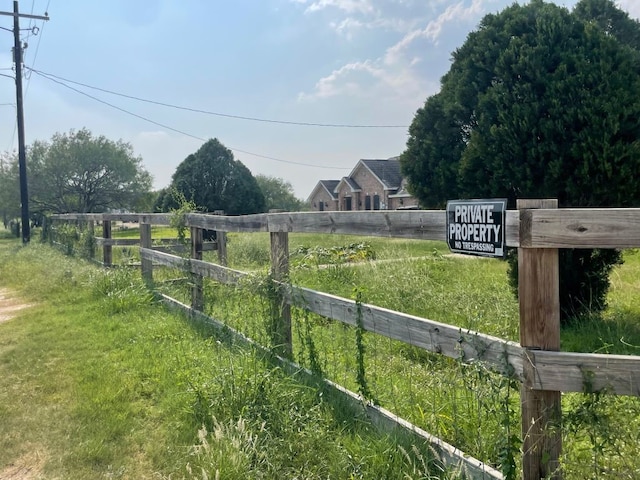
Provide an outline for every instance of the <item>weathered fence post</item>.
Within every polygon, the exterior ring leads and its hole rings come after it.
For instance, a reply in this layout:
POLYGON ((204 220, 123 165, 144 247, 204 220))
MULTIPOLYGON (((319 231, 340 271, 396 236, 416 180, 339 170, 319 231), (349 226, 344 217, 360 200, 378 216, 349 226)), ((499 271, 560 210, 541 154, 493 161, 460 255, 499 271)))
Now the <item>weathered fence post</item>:
POLYGON ((53 245, 55 232, 54 225, 54 219, 50 216, 45 216, 43 223, 43 235, 45 239, 49 245, 53 245))
MULTIPOLYGON (((204 307, 203 290, 203 277, 195 273, 191 274, 193 283, 192 290, 192 297, 191 306, 193 310, 202 311, 204 307)), ((191 259, 202 260, 203 256, 202 254, 203 244, 203 229, 196 227, 191 227, 190 233, 191 239, 191 259)))
MULTIPOLYGON (((557 208, 558 202, 554 198, 542 200, 518 200, 517 207, 520 212, 520 247, 518 251, 518 286, 520 317, 520 344, 528 350, 543 350, 560 351, 560 321, 558 248, 531 248, 531 217, 527 209, 546 208, 557 208)), ((531 362, 524 358, 524 379, 521 389, 521 404, 523 447, 523 480, 536 480, 544 478, 562 479, 559 461, 562 446, 561 437, 561 395, 559 391, 534 390, 532 386, 536 373, 531 362)))
MULTIPOLYGON (((227 266, 227 237, 225 231, 216 231, 216 238, 217 248, 218 254, 219 264, 223 266, 227 266)), ((213 215, 224 215, 224 210, 215 210, 213 215)))
POLYGON ((89 236, 88 243, 89 248, 87 253, 89 260, 93 261, 95 258, 96 243, 95 240, 95 220, 87 220, 87 235, 89 236))
MULTIPOLYGON (((290 305, 284 302, 283 293, 280 288, 276 288, 276 298, 272 299, 279 310, 279 324, 275 325, 273 334, 276 346, 276 351, 285 357, 292 358, 292 352, 291 311, 290 305)), ((289 259, 288 232, 270 232, 271 248, 271 268, 273 280, 277 282, 288 282, 289 276, 289 259)))
MULTIPOLYGON (((151 225, 145 217, 146 216, 141 216, 139 220, 140 234, 140 249, 152 249, 152 240, 151 225)), ((153 264, 152 260, 145 258, 141 253, 141 272, 143 279, 147 285, 151 285, 153 281, 153 264)))
POLYGON ((109 242, 112 237, 111 233, 112 229, 111 221, 103 218, 102 225, 102 237, 105 242, 103 245, 103 265, 107 267, 112 266, 112 246, 109 242))

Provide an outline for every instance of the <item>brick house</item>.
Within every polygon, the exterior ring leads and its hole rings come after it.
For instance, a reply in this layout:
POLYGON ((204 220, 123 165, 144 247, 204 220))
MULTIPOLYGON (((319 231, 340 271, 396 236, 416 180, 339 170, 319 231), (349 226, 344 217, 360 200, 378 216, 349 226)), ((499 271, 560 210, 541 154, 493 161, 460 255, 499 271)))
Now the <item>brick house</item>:
POLYGON ((334 211, 338 210, 338 200, 334 191, 340 181, 337 180, 320 180, 312 192, 308 199, 308 201, 312 211, 334 211))
POLYGON ((406 191, 406 181, 402 176, 398 156, 387 159, 363 159, 358 162, 350 174, 340 180, 322 180, 316 185, 309 198, 309 202, 313 211, 333 210, 346 211, 381 210, 418 208, 418 201, 406 191))

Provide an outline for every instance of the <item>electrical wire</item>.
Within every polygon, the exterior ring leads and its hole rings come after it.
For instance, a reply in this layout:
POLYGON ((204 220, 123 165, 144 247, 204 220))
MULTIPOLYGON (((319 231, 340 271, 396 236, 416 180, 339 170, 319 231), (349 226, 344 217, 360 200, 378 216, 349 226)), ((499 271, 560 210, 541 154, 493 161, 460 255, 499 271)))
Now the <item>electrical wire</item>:
MULTIPOLYGON (((38 55, 39 48, 43 33, 45 24, 45 20, 42 20, 42 25, 39 30, 38 40, 36 46, 33 59, 31 62, 32 67, 34 66, 38 55)), ((30 88, 31 75, 28 76, 27 83, 26 87, 25 89, 24 96, 25 98, 30 88)), ((51 0, 47 0, 47 5, 45 9, 45 16, 48 16, 49 9, 51 0)), ((33 13, 33 3, 32 5, 32 15, 33 13)), ((28 70, 30 68, 25 66, 28 70)))
POLYGON ((72 80, 53 74, 32 69, 33 72, 55 78, 62 81, 105 93, 155 105, 203 114, 241 120, 268 123, 289 125, 313 127, 342 128, 369 128, 373 129, 392 128, 410 128, 405 125, 379 125, 345 124, 323 123, 278 120, 229 114, 176 105, 121 93, 72 80))
MULTIPOLYGON (((129 115, 160 127, 180 134, 203 142, 208 141, 206 139, 175 128, 135 113, 112 104, 87 93, 77 89, 55 78, 51 78, 42 72, 35 70, 31 70, 39 76, 64 87, 86 97, 129 115)), ((337 167, 318 165, 285 160, 265 155, 255 153, 232 147, 228 147, 230 150, 261 158, 283 163, 302 166, 326 169, 343 170, 349 170, 349 168, 343 167, 337 167)))

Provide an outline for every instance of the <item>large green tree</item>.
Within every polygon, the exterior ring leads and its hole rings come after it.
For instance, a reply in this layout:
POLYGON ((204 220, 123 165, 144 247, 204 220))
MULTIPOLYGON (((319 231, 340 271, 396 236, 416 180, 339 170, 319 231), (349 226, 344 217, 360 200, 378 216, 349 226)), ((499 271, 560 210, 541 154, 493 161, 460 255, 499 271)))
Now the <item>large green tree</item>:
MULTIPOLYGON (((413 191, 425 205, 442 206, 447 199, 477 197, 507 197, 512 207, 516 198, 557 197, 561 206, 636 206, 640 203, 640 53, 633 45, 640 26, 608 0, 582 0, 573 11, 537 0, 524 6, 516 4, 497 14, 485 16, 478 30, 471 33, 462 47, 454 52, 452 66, 441 82, 441 91, 428 99, 415 116, 401 161, 413 191)), ((619 252, 612 250, 568 250, 561 253, 561 304, 565 318, 584 311, 597 311, 604 308, 609 270, 621 260, 619 252)))
POLYGON ((88 212, 102 212, 112 209, 122 208, 135 210, 140 199, 147 195, 151 187, 151 175, 142 167, 142 159, 134 155, 131 145, 120 140, 113 141, 103 136, 93 136, 89 130, 83 129, 76 131, 72 130, 68 133, 55 133, 50 142, 36 141, 28 149, 27 153, 30 205, 32 211, 45 213, 88 212))
POLYGON ((242 162, 235 160, 232 152, 216 139, 211 139, 205 143, 194 153, 188 156, 177 168, 172 177, 172 182, 168 190, 161 192, 158 202, 160 202, 160 210, 166 211, 174 205, 175 200, 170 191, 176 191, 183 195, 187 200, 191 200, 202 210, 212 212, 216 210, 222 210, 229 215, 250 214, 264 212, 266 207, 264 196, 261 191, 255 178, 250 171, 242 162))
POLYGON ((304 210, 305 202, 297 198, 294 193, 292 184, 289 182, 277 177, 258 174, 255 177, 259 187, 265 198, 267 210, 277 209, 291 212, 304 210))

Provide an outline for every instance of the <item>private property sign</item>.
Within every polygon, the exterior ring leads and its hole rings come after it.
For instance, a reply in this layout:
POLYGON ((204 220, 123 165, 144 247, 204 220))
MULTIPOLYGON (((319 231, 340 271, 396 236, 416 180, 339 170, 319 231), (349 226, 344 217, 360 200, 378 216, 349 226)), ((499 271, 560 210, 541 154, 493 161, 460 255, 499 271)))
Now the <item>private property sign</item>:
POLYGON ((484 200, 453 200, 447 202, 446 219, 447 242, 451 251, 457 253, 495 257, 503 257, 505 253, 505 235, 506 199, 488 199, 484 200))

